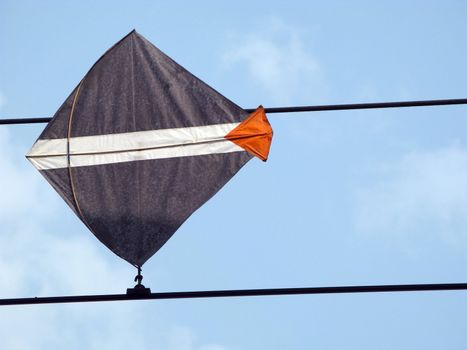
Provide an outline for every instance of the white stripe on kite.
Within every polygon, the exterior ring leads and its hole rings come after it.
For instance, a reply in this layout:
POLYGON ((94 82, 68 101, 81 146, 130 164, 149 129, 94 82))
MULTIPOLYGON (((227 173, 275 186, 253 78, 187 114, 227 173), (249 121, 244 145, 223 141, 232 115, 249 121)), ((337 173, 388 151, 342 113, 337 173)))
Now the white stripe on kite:
MULTIPOLYGON (((191 144, 220 140, 240 123, 229 123, 204 126, 182 128, 164 129, 114 134, 78 137, 74 137, 70 139, 70 154, 95 153, 102 153, 106 152, 134 150, 191 144)), ((33 146, 27 156, 41 156, 66 155, 67 151, 67 138, 61 139, 39 139, 33 146)))
MULTIPOLYGON (((70 166, 75 167, 115 163, 140 160, 170 158, 243 151, 245 150, 223 137, 236 127, 239 123, 224 124, 184 128, 166 129, 126 133, 78 137, 70 138, 70 166)), ((67 168, 67 139, 63 139, 52 139, 38 140, 27 155, 30 161, 40 170, 67 168)))

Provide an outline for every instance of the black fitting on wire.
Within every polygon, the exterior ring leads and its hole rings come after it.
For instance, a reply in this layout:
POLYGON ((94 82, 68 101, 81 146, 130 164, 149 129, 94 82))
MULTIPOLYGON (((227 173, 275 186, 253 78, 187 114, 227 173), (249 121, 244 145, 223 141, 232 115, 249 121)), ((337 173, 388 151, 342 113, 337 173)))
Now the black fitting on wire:
POLYGON ((150 288, 146 288, 142 283, 143 277, 141 273, 142 271, 141 266, 137 266, 137 274, 134 279, 135 283, 136 281, 138 283, 133 287, 135 288, 128 288, 127 291, 127 295, 136 296, 134 297, 146 296, 151 294, 151 292, 150 288))

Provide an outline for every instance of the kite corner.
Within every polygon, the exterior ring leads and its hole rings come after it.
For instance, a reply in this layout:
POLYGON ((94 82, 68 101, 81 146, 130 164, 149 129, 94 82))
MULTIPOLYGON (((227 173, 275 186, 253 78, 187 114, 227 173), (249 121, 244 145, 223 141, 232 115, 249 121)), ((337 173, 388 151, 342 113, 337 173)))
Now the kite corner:
POLYGON ((255 156, 263 161, 267 161, 272 140, 273 134, 273 130, 269 122, 265 113, 264 107, 261 104, 257 109, 250 114, 234 129, 227 135, 224 137, 226 138, 244 149, 253 156, 255 156))

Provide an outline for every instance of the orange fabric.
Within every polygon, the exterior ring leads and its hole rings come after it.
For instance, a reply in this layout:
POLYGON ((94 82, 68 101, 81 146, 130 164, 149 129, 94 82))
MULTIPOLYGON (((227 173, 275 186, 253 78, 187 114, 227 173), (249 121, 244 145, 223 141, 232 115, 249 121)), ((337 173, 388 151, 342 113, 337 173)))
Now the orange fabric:
POLYGON ((273 134, 273 130, 267 118, 263 107, 261 105, 240 124, 228 134, 224 137, 233 142, 255 156, 264 161, 267 161, 273 134))

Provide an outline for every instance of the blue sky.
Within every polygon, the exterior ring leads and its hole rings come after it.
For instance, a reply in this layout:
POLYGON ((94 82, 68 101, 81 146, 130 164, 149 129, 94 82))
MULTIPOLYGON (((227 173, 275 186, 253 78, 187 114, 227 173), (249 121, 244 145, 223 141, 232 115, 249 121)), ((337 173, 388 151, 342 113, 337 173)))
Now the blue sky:
MULTIPOLYGON (((269 162, 251 161, 228 185, 189 219, 171 239, 144 267, 144 281, 153 291, 404 283, 461 282, 467 281, 467 175, 466 106, 450 107, 269 115, 275 134, 269 162)), ((0 117, 51 116, 99 56, 133 28, 200 78, 243 107, 467 97, 467 1, 303 1, 171 2, 143 1, 125 2, 1 1, 0 6, 0 117)), ((227 350, 250 349, 466 349, 467 300, 463 292, 432 293, 278 297, 10 307, 0 309, 0 340, 4 349, 110 349, 227 350)), ((134 268, 111 253, 93 237, 24 157, 44 126, 38 125, 0 127, 0 297, 11 297, 124 292, 132 283, 134 268)))

